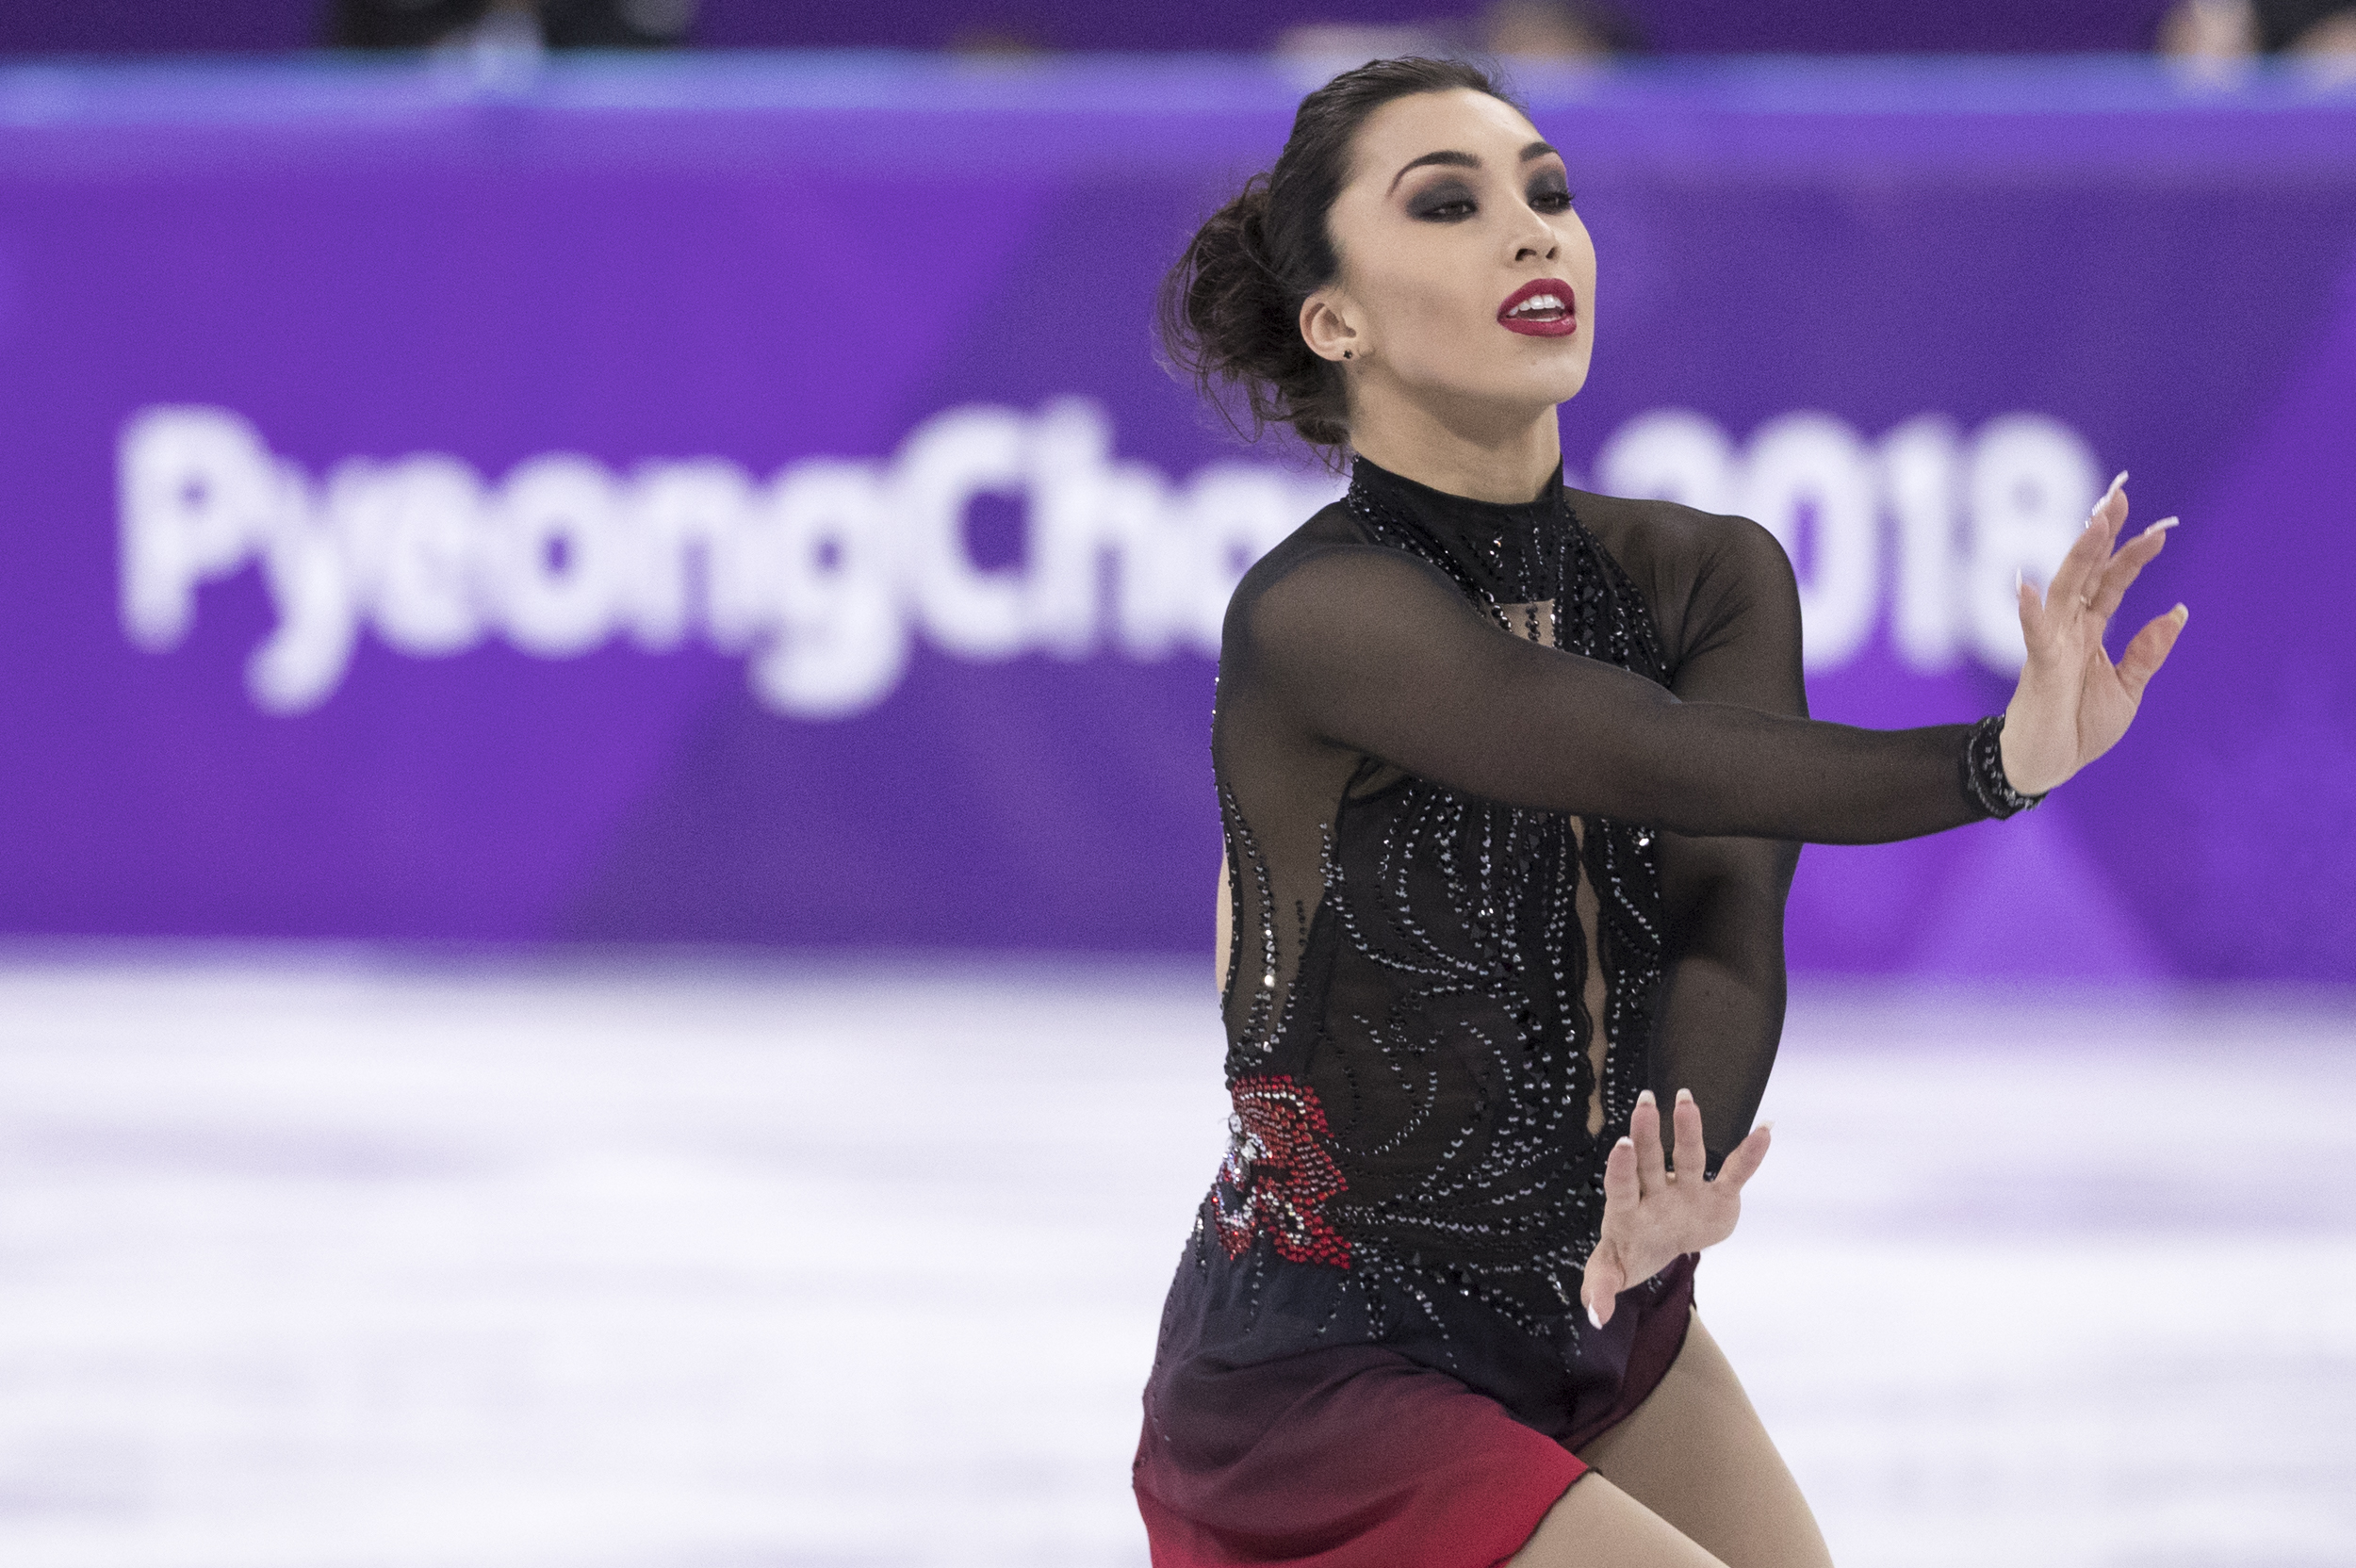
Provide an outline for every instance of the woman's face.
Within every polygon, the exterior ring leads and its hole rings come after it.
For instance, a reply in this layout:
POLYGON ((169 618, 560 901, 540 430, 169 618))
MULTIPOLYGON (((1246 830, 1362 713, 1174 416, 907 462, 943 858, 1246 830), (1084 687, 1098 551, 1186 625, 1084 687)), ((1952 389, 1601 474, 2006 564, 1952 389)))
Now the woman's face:
POLYGON ((1595 264, 1591 238, 1573 208, 1562 158, 1512 106, 1475 90, 1454 90, 1396 99, 1369 116, 1357 136, 1350 172, 1328 218, 1340 267, 1334 283, 1310 296, 1301 326, 1313 351, 1349 367, 1353 416, 1376 399, 1403 397, 1423 404, 1444 423, 1523 420, 1577 394, 1588 375, 1592 345, 1595 264))

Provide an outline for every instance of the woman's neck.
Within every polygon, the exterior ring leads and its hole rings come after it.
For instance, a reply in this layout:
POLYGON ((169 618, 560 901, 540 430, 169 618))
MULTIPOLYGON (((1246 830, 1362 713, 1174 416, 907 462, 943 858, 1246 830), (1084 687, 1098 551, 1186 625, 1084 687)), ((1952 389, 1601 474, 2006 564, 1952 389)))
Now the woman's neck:
POLYGON ((1557 409, 1550 404, 1535 416, 1451 422, 1435 416, 1410 401, 1367 400, 1375 405, 1352 408, 1350 443, 1353 450, 1384 469, 1435 490, 1473 499, 1508 504, 1525 503, 1539 494, 1562 460, 1557 409))

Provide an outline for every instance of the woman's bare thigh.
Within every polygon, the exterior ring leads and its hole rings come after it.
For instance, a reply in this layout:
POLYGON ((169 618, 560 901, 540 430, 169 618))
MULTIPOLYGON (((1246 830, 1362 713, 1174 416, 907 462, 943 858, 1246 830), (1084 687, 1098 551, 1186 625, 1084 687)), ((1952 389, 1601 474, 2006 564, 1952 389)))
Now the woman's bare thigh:
POLYGON ((1677 1359, 1662 1381, 1632 1414, 1581 1449, 1580 1459, 1727 1568, 1830 1568, 1830 1556, 1810 1510, 1770 1439, 1727 1360, 1695 1315, 1677 1359))
POLYGON ((1509 1559, 1505 1568, 1726 1568, 1720 1560, 1600 1473, 1593 1470, 1575 1481, 1549 1511, 1521 1550, 1509 1559))
POLYGON ((1808 1506, 1722 1352, 1695 1316, 1677 1361, 1660 1385, 1631 1415, 1579 1452, 1593 1471, 1573 1484, 1510 1563, 1510 1568, 1829 1568, 1830 1558, 1808 1506))

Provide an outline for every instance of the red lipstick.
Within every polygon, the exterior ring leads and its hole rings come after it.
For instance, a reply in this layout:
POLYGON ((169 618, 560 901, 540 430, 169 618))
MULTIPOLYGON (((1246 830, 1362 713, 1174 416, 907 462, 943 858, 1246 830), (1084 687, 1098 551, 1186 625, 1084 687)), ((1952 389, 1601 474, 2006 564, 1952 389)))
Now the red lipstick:
POLYGON ((1527 335, 1548 337, 1566 337, 1578 332, 1576 294, 1568 283, 1559 279, 1539 279, 1523 286, 1502 302, 1497 313, 1498 322, 1511 331, 1527 335))

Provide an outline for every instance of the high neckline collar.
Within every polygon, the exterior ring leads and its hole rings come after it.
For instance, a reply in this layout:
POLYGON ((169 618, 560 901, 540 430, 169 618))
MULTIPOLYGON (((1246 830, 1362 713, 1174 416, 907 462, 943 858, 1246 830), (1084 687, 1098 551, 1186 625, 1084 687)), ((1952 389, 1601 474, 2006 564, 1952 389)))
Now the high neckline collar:
POLYGON ((1353 458, 1352 484, 1367 491, 1375 499, 1408 512, 1426 523, 1445 523, 1471 531, 1494 534, 1562 514, 1563 493, 1562 469, 1559 462, 1531 500, 1514 503, 1486 501, 1441 491, 1388 470, 1361 455, 1353 458))

